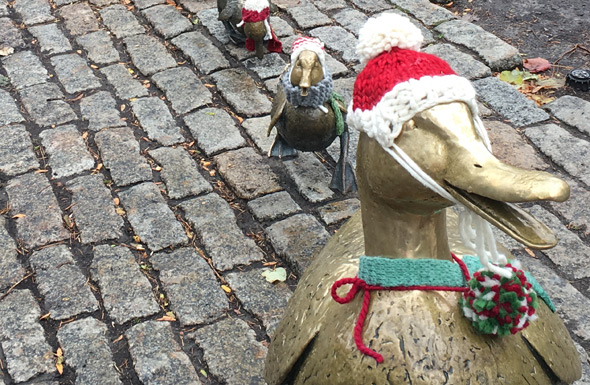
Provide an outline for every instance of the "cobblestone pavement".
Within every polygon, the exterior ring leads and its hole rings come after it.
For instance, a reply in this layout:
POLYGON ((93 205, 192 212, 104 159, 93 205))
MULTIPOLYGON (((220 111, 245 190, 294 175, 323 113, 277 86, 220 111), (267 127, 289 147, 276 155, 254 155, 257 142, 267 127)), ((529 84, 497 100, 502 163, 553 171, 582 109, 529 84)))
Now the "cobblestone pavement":
MULTIPOLYGON (((359 205, 357 196, 335 194, 328 186, 338 152, 337 144, 320 154, 302 154, 294 160, 282 161, 265 157, 272 138, 266 137, 272 93, 289 56, 268 53, 261 62, 242 48, 233 47, 217 18, 215 3, 209 0, 0 0, 0 335, 0 384, 263 384, 262 369, 269 339, 300 276, 312 256, 359 205), (285 267, 290 275, 286 283, 270 285, 260 273, 275 267, 285 267)), ((354 53, 356 33, 368 16, 388 10, 407 13, 424 30, 426 51, 442 56, 461 74, 473 80, 481 99, 483 114, 500 156, 521 166, 547 170, 568 180, 573 195, 566 204, 531 204, 529 209, 555 229, 562 241, 554 250, 530 253, 505 237, 500 237, 525 263, 551 294, 585 361, 590 344, 590 208, 590 123, 590 103, 566 95, 542 109, 491 74, 521 63, 517 50, 476 26, 455 18, 449 11, 421 0, 277 0, 281 10, 270 19, 287 52, 296 35, 309 34, 325 41, 337 90, 350 100, 355 73, 360 69, 354 53)), ((590 384, 588 366, 581 384, 590 384)), ((352 132, 353 146, 359 136, 352 132)))

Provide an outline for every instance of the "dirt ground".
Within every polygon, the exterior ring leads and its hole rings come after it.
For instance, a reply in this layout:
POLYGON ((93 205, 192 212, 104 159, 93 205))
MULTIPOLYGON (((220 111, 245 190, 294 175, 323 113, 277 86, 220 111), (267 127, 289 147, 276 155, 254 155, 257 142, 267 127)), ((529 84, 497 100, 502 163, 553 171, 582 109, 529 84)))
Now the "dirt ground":
MULTIPOLYGON (((555 65, 545 74, 559 76, 565 76, 571 69, 578 68, 590 70, 590 0, 569 0, 565 1, 545 0, 454 0, 452 4, 448 9, 469 21, 496 35, 514 46, 527 58, 543 57, 555 65)), ((557 97, 563 94, 574 95, 590 101, 590 92, 577 91, 568 86, 555 92, 557 97)))

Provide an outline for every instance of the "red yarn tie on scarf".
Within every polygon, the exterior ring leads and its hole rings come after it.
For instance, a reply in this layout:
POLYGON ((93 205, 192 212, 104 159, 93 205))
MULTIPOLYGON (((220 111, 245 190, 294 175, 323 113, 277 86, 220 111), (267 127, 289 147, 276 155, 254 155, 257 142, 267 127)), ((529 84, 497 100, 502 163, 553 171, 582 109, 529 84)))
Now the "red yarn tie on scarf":
MULTIPOLYGON (((354 340, 356 345, 360 352, 373 358, 379 363, 383 363, 383 356, 365 345, 362 340, 362 332, 370 304, 370 292, 378 290, 401 291, 415 290, 432 291, 442 291, 465 292, 469 289, 466 287, 455 287, 422 285, 404 286, 386 287, 375 285, 369 285, 363 280, 357 277, 352 278, 344 278, 337 281, 332 285, 331 292, 332 298, 338 303, 343 304, 351 302, 354 298, 359 290, 363 290, 363 303, 354 330, 354 340), (337 289, 346 284, 351 284, 352 286, 348 293, 343 297, 337 295, 337 289)), ((452 257, 459 266, 466 280, 469 281, 470 277, 469 272, 463 261, 451 253, 452 257)))

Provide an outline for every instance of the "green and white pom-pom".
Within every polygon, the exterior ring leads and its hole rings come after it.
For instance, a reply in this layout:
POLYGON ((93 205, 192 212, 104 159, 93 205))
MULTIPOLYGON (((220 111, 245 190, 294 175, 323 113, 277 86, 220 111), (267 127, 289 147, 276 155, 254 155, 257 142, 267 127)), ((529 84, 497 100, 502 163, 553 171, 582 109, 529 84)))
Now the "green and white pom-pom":
POLYGON ((483 268, 474 274, 468 283, 469 290, 464 293, 459 302, 465 316, 470 319, 476 330, 481 333, 502 336, 514 334, 528 326, 530 322, 537 318, 535 312, 538 306, 538 298, 531 285, 526 279, 524 272, 510 264, 503 266, 513 274, 508 278, 483 268))

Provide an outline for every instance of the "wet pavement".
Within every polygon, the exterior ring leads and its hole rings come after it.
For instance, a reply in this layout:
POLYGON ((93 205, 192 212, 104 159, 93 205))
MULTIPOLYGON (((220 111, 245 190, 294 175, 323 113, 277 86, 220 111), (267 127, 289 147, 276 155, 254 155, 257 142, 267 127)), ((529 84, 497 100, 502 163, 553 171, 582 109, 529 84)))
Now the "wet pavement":
MULTIPOLYGON (((262 373, 268 342, 298 279, 317 250, 360 205, 356 194, 338 194, 328 187, 339 151, 337 142, 321 153, 303 153, 291 160, 268 159, 266 154, 273 139, 266 136, 272 95, 289 58, 290 45, 298 35, 311 35, 324 40, 336 89, 349 102, 356 73, 361 69, 354 52, 356 34, 368 16, 387 11, 409 14, 425 35, 425 50, 445 58, 459 74, 472 79, 480 97, 482 114, 499 157, 515 165, 549 171, 567 180, 573 190, 569 202, 528 205, 531 211, 554 229, 562 241, 556 248, 541 252, 527 250, 504 235, 499 238, 524 262, 551 296, 586 362, 590 343, 590 208, 590 165, 590 102, 567 95, 541 109, 491 72, 515 67, 522 59, 516 48, 426 0, 278 0, 279 10, 270 21, 284 45, 284 53, 267 54, 261 62, 243 48, 233 46, 218 19, 215 2, 196 0, 0 0, 0 374, 0 384, 264 384, 262 373), (271 285, 262 274, 281 267, 287 269, 287 282, 271 285)), ((588 365, 579 384, 590 384, 588 365)), ((351 145, 356 146, 358 133, 351 133, 351 145)))

